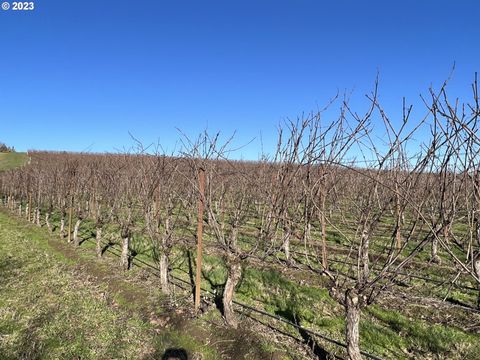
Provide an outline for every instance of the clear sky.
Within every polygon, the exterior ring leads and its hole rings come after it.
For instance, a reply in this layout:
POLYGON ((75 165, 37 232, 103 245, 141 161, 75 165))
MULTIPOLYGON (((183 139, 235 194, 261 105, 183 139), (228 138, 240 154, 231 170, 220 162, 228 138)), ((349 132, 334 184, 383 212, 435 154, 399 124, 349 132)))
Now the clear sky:
POLYGON ((403 96, 420 108, 418 95, 427 92, 429 85, 439 85, 449 74, 454 62, 456 67, 452 84, 452 94, 467 98, 475 71, 480 70, 480 0, 407 0, 397 1, 243 0, 239 1, 85 0, 80 1, 36 0, 34 11, 0 11, 0 140, 21 150, 32 149, 110 151, 131 145, 130 132, 146 143, 158 140, 168 149, 173 149, 179 136, 177 128, 192 136, 206 128, 229 135, 236 130, 237 145, 258 139, 240 153, 245 158, 255 158, 259 151, 258 137, 261 133, 266 147, 272 145, 276 126, 282 119, 292 118, 321 106, 338 91, 354 90, 353 106, 363 107, 365 93, 370 91, 378 70, 380 77, 381 100, 393 117, 400 117, 403 96))

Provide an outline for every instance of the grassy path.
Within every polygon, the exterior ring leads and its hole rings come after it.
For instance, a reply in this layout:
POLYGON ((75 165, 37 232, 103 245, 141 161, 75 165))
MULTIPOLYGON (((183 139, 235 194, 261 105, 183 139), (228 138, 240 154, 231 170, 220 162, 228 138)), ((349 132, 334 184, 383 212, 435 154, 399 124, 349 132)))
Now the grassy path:
POLYGON ((0 358, 7 359, 28 358, 71 359, 75 358, 90 359, 113 358, 143 358, 155 352, 151 342, 152 330, 137 316, 130 316, 109 306, 101 288, 95 286, 87 280, 77 278, 69 266, 45 250, 40 243, 42 239, 31 231, 24 231, 20 225, 0 212, 0 358))
POLYGON ((0 171, 3 170, 7 170, 22 166, 26 161, 27 161, 28 157, 25 153, 0 153, 0 171))
POLYGON ((220 327, 205 326, 200 319, 194 319, 177 314, 174 310, 161 305, 161 296, 154 290, 148 291, 122 279, 123 274, 112 271, 111 264, 96 261, 49 236, 46 232, 0 211, 0 359, 161 359, 168 349, 182 349, 188 355, 188 359, 228 359, 271 358, 271 354, 267 354, 241 333, 232 333, 220 327), (222 343, 232 344, 226 347, 222 343))

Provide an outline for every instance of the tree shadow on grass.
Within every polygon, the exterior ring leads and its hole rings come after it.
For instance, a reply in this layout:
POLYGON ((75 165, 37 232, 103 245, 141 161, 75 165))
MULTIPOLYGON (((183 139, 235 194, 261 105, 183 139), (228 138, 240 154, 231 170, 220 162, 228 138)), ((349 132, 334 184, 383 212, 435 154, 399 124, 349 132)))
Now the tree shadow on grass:
POLYGON ((79 246, 80 246, 89 239, 87 238, 81 238, 79 242, 79 246))
POLYGON ((188 272, 190 283, 192 290, 192 298, 194 301, 195 293, 195 276, 193 268, 194 267, 193 258, 191 253, 190 250, 187 249, 186 254, 187 254, 188 266, 188 272))
POLYGON ((214 294, 214 301, 216 308, 222 313, 220 314, 224 314, 223 299, 222 299, 226 281, 220 283, 216 283, 209 275, 208 273, 202 270, 202 275, 204 279, 208 282, 214 294))
MULTIPOLYGON (((300 328, 298 328, 299 333, 302 338, 307 345, 314 353, 318 359, 324 360, 331 359, 332 355, 328 353, 325 349, 320 346, 312 336, 310 333, 300 328)), ((284 310, 276 310, 275 314, 282 317, 298 326, 302 326, 300 324, 301 320, 293 313, 292 309, 288 308, 284 310)))
POLYGON ((474 306, 472 306, 472 305, 465 302, 463 302, 457 299, 452 297, 453 296, 448 296, 445 300, 445 301, 454 305, 458 305, 475 311, 480 311, 474 306))
POLYGON ((111 248, 115 245, 116 245, 116 243, 112 241, 109 241, 109 242, 105 244, 102 248, 101 252, 102 256, 111 248))
POLYGON ((132 249, 131 248, 128 257, 128 269, 131 269, 133 262, 135 258, 138 254, 138 252, 136 250, 132 249))

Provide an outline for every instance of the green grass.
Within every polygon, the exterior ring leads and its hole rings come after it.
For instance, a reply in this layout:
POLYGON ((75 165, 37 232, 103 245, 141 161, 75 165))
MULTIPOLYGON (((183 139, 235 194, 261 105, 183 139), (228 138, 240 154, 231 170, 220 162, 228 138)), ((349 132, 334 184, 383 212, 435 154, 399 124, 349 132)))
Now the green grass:
POLYGON ((14 152, 12 153, 0 153, 0 171, 7 170, 22 166, 22 165, 26 163, 28 159, 28 156, 24 153, 18 153, 14 152))
MULTIPOLYGON (((389 359, 405 359, 414 358, 423 359, 438 358, 461 359, 480 359, 480 335, 466 332, 456 327, 432 323, 427 320, 419 320, 413 314, 408 315, 376 305, 373 305, 364 310, 361 317, 360 332, 362 349, 389 359)), ((267 311, 320 333, 343 341, 345 321, 344 310, 330 296, 325 288, 306 285, 288 278, 283 274, 272 269, 260 269, 253 267, 246 267, 236 292, 236 299, 240 301, 257 307, 261 306, 267 311)), ((222 259, 217 256, 208 255, 203 258, 206 281, 203 285, 210 290, 216 290, 219 295, 226 280, 226 270, 222 259)), ((288 325, 276 324, 283 331, 298 337, 298 332, 288 325)), ((326 342, 320 343, 325 349, 334 353, 340 350, 326 342)))
MULTIPOLYGON (((363 312, 361 319, 361 346, 363 350, 391 359, 426 358, 475 359, 480 358, 480 335, 465 332, 455 327, 438 324, 431 324, 426 321, 414 319, 393 310, 388 310, 378 306, 372 306, 363 312)), ((345 323, 343 311, 333 300, 325 289, 302 285, 287 279, 279 273, 274 271, 261 271, 257 269, 250 268, 245 271, 245 276, 237 292, 238 298, 244 301, 255 298, 263 304, 266 310, 326 335, 342 340, 345 323)), ((323 345, 330 350, 335 351, 327 343, 323 345)))
POLYGON ((363 322, 361 327, 362 341, 364 348, 368 348, 384 356, 392 356, 396 358, 410 358, 414 353, 417 358, 427 358, 431 357, 449 359, 480 359, 480 338, 478 334, 467 333, 459 328, 437 324, 430 324, 425 321, 414 318, 409 318, 396 311, 383 309, 378 306, 371 306, 365 314, 373 316, 367 321, 363 322))
POLYGON ((12 228, 4 214, 0 214, 0 271, 2 278, 0 286, 0 356, 5 359, 26 358, 46 358, 50 359, 73 358, 91 359, 102 358, 136 358, 140 354, 146 355, 153 350, 147 339, 151 338, 149 326, 145 324, 137 317, 120 313, 110 308, 103 297, 102 289, 92 288, 90 284, 74 277, 67 264, 59 262, 56 258, 34 244, 35 239, 25 237, 22 232, 12 228))

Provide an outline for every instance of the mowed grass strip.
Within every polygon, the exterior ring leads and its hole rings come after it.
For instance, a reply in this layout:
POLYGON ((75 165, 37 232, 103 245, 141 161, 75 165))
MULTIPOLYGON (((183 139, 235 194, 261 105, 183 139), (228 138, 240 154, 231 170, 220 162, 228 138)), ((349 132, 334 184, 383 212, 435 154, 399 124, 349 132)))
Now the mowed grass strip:
POLYGON ((27 162, 28 158, 27 154, 23 153, 17 153, 13 152, 15 153, 0 153, 0 171, 13 169, 17 167, 19 167, 23 165, 27 162))
POLYGON ((43 249, 31 231, 22 231, 22 226, 0 211, 0 359, 38 358, 53 359, 74 359, 148 358, 155 353, 152 328, 138 317, 110 307, 102 289, 94 284, 76 277, 67 263, 59 262, 57 258, 43 249))

